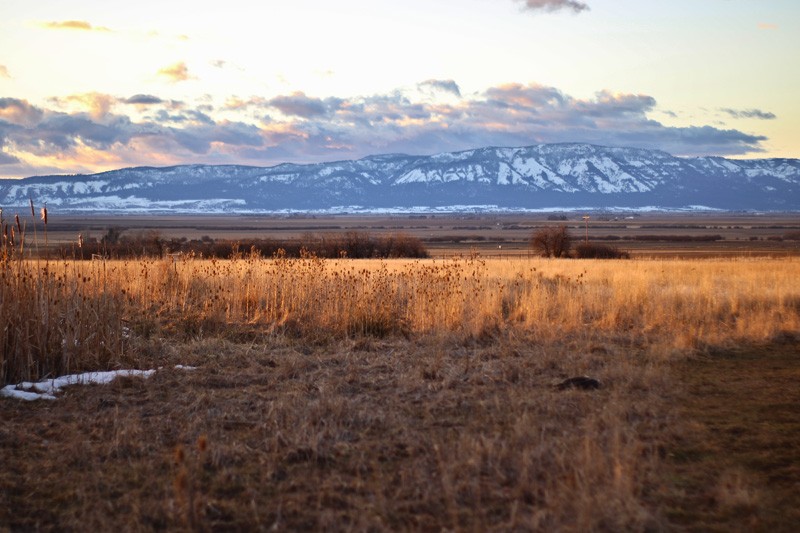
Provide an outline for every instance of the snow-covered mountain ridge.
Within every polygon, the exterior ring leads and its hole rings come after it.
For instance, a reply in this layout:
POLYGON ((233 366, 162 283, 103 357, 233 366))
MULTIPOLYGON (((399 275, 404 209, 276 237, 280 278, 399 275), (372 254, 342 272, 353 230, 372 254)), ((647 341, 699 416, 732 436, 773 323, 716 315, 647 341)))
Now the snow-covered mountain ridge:
POLYGON ((302 165, 285 163, 274 167, 187 165, 162 168, 146 167, 129 168, 89 175, 31 177, 20 180, 0 180, 0 207, 25 207, 32 198, 38 206, 44 203, 61 211, 110 212, 170 211, 175 212, 262 212, 342 210, 345 205, 361 211, 396 209, 447 211, 448 206, 484 206, 488 209, 513 210, 580 207, 599 208, 657 206, 673 210, 699 205, 725 210, 800 210, 800 159, 733 160, 717 157, 679 158, 660 151, 579 144, 548 144, 514 148, 486 148, 427 156, 413 156, 398 154, 371 156, 358 160, 302 165))

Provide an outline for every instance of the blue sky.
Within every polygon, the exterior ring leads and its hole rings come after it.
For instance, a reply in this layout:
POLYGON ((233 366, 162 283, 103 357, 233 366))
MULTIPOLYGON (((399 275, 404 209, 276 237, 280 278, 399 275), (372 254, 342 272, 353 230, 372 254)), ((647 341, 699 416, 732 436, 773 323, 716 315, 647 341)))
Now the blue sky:
POLYGON ((485 146, 509 146, 553 142, 578 142, 662 149, 677 155, 720 155, 736 157, 798 157, 800 137, 800 30, 800 3, 793 0, 680 0, 660 3, 637 0, 419 0, 263 1, 256 6, 243 0, 179 2, 22 1, 3 0, 0 22, 0 177, 99 171, 126 166, 204 162, 264 165, 344 159, 386 152, 426 154, 485 146))

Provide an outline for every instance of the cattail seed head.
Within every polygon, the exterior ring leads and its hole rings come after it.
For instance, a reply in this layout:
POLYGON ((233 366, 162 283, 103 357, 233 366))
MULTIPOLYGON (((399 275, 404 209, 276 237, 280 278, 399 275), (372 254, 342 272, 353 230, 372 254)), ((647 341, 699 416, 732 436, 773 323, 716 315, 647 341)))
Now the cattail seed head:
POLYGON ((46 225, 48 221, 48 217, 47 219, 48 214, 46 206, 42 208, 41 209, 41 219, 44 223, 46 225))
POLYGON ((32 199, 29 198, 29 203, 30 205, 31 215, 34 219, 35 217, 35 212, 34 205, 32 199))

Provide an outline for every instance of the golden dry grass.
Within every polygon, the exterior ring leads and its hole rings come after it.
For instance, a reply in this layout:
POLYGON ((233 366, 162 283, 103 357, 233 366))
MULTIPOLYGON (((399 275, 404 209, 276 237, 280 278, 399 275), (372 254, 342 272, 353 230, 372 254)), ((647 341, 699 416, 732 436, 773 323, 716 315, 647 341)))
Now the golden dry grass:
MULTIPOLYGON (((76 371, 130 365, 167 368, 177 363, 197 365, 196 372, 161 371, 148 381, 120 380, 112 386, 71 389, 58 403, 24 404, 2 399, 5 423, 0 430, 0 460, 11 467, 0 473, 0 522, 14 529, 245 530, 273 527, 289 530, 648 530, 670 528, 672 484, 663 474, 677 414, 672 404, 684 396, 670 369, 688 355, 757 344, 800 329, 799 261, 791 259, 662 261, 492 260, 353 261, 248 257, 230 261, 196 259, 80 262, 5 262, 0 277, 3 382, 76 371), (552 386, 565 377, 584 374, 598 378, 604 386, 597 392, 559 391, 552 386)), ((713 492, 722 505, 737 509, 760 504, 764 494, 733 464, 727 477, 713 479, 713 492)))
POLYGON ((190 337, 209 334, 252 338, 279 334, 320 337, 451 335, 464 339, 484 339, 501 335, 515 335, 546 342, 555 339, 617 339, 648 346, 648 352, 664 355, 710 345, 764 340, 782 331, 798 331, 800 324, 800 260, 625 261, 483 260, 478 257, 441 261, 344 261, 252 257, 233 261, 150 259, 126 262, 6 262, 0 270, 2 345, 0 364, 2 381, 28 380, 84 368, 95 368, 133 355, 136 347, 125 339, 126 327, 140 336, 174 334, 190 337))

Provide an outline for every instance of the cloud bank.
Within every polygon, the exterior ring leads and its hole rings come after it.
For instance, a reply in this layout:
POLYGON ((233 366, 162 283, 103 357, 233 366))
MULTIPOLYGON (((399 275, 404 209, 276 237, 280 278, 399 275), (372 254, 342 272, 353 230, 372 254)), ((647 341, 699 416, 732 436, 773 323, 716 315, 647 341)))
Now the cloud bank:
MULTIPOLYGON (((228 163, 271 165, 286 162, 314 162, 353 158, 382 153, 429 154, 487 146, 519 146, 557 142, 584 142, 603 145, 659 149, 678 155, 741 155, 762 151, 763 136, 706 125, 672 128, 648 117, 658 105, 650 95, 599 92, 590 98, 575 98, 555 88, 536 84, 504 84, 465 97, 453 80, 430 80, 419 83, 414 90, 344 98, 320 98, 297 92, 269 97, 230 98, 218 104, 180 102, 145 93, 122 97, 93 93, 54 99, 54 107, 39 106, 22 99, 0 97, 0 175, 19 177, 50 172, 88 172, 135 165, 166 165, 184 163, 228 163)), ((736 114, 766 119, 771 114, 755 110, 735 111, 736 114)))

